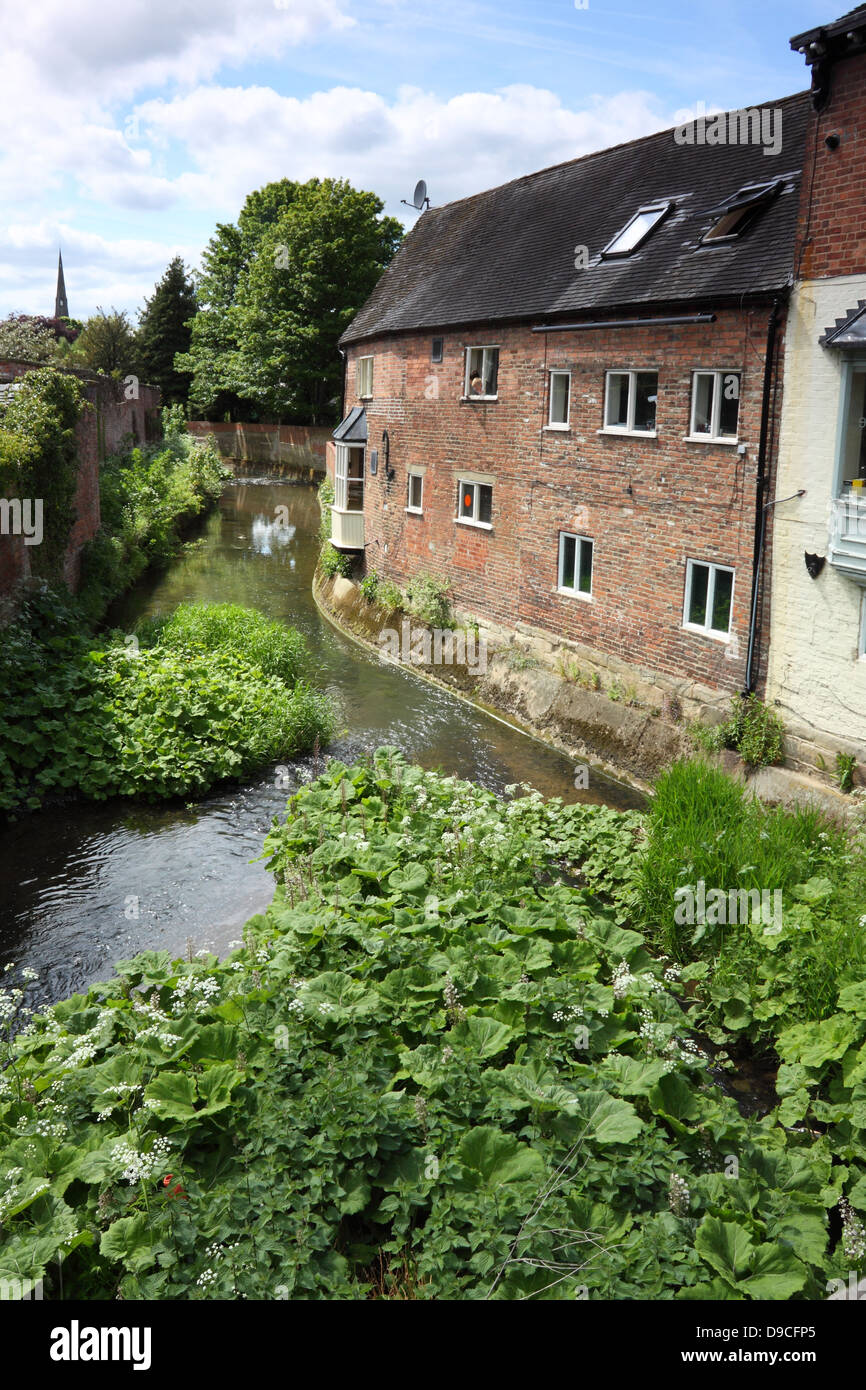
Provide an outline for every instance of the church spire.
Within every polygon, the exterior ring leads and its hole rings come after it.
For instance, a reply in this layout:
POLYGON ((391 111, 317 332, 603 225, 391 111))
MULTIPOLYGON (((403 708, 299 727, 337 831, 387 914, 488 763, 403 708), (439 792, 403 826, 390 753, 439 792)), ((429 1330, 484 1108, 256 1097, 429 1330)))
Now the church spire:
POLYGON ((54 316, 58 318, 69 316, 62 260, 62 255, 59 251, 58 264, 58 268, 57 285, 54 316))

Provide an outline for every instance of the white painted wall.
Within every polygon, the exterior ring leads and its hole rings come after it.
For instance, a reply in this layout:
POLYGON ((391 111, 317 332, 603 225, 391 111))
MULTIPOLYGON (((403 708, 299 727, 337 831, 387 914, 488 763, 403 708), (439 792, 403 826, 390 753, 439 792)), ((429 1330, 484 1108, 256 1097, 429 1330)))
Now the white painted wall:
POLYGON ((771 637, 767 699, 780 702, 779 712, 792 733, 828 747, 855 752, 859 760, 866 758, 866 661, 858 656, 862 589, 855 581, 836 572, 828 561, 817 581, 812 579, 805 568, 804 551, 827 556, 829 539, 829 504, 833 493, 837 429, 842 373, 842 353, 818 345, 824 331, 866 298, 866 275, 797 283, 791 299, 787 331, 783 404, 776 499, 782 499, 804 487, 807 496, 775 506, 771 637))

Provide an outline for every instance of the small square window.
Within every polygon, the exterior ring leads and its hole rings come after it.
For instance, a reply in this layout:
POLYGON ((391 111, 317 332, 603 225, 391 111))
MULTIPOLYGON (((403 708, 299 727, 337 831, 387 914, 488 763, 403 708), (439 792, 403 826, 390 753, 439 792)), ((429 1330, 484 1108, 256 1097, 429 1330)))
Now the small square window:
POLYGON ((693 374, 691 423, 690 431, 691 437, 723 442, 735 442, 737 438, 741 374, 737 372, 715 371, 698 371, 693 374))
POLYGON ((460 480, 458 485, 457 513, 459 521, 486 527, 492 527, 492 485, 460 480))
POLYGON ((431 352, 431 361, 435 363, 440 363, 443 361, 444 349, 444 337, 435 337, 432 339, 431 352))
POLYGON ((407 510, 415 512, 422 512, 423 485, 423 474, 409 472, 408 477, 407 504, 407 510))
POLYGON ((357 369, 357 393, 360 398, 371 398, 373 393, 373 356, 366 356, 358 358, 357 369))
POLYGON ((558 587, 564 593, 590 598, 592 591, 593 549, 593 540, 568 533, 560 533, 559 550, 558 587))
POLYGON ((570 391, 570 372, 552 371, 550 375, 549 398, 549 414, 548 425, 553 426, 567 426, 569 421, 570 391))
POLYGON ((610 431, 633 434, 654 434, 656 430, 656 414, 658 387, 658 372, 627 370, 607 372, 604 428, 610 431))
POLYGON ((497 397, 499 348, 495 347, 471 347, 466 350, 466 370, 464 386, 464 397, 479 399, 493 399, 497 397))
POLYGON ((683 626, 715 637, 729 637, 731 628, 734 570, 729 567, 689 560, 687 567, 683 626))

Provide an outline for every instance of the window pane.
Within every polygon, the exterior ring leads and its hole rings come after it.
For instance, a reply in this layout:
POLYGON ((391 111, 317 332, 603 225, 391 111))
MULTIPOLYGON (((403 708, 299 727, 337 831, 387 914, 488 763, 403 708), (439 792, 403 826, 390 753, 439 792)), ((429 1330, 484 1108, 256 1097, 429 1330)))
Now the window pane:
POLYGON ((484 394, 495 395, 497 391, 498 361, 498 349, 486 349, 484 357, 484 394))
POLYGON ((576 544, 575 537, 563 535, 560 538, 561 560, 561 567, 560 588, 575 589, 575 564, 576 544))
POLYGON ((649 372, 637 372, 636 377, 636 396, 634 422, 634 430, 651 431, 655 429, 656 421, 656 408, 658 380, 657 373, 649 372))
POLYGON ((363 481, 349 481, 347 484, 347 491, 346 510, 351 511, 363 511, 363 481))
POLYGON ((638 213, 609 246, 608 253, 623 252, 630 250, 642 239, 661 217, 664 209, 658 209, 653 211, 638 213))
POLYGON ((492 519, 492 487, 488 485, 478 485, 478 491, 479 495, 478 520, 487 523, 491 523, 492 519))
POLYGON ((592 541, 581 539, 580 544, 580 563, 579 586, 580 592, 591 593, 593 548, 592 541))
POLYGON ((722 373, 720 380, 721 391, 719 415, 719 437, 736 438, 737 434, 740 382, 740 376, 736 373, 722 373))
POLYGON ((607 413, 605 422, 607 426, 619 426, 626 427, 628 422, 628 400, 629 378, 628 373, 610 373, 607 379, 607 413))
POLYGON ((737 234, 753 210, 750 207, 735 210, 724 215, 704 236, 703 241, 710 241, 737 234))
POLYGON ((474 485, 470 484, 460 484, 458 496, 458 515, 464 517, 472 517, 474 498, 474 485))
POLYGON ((701 627, 706 626, 707 610, 707 598, 709 574, 709 566, 693 563, 690 567, 690 589, 688 609, 688 622, 701 627))
POLYGON ((440 337, 436 337, 432 339, 431 358, 432 362, 441 362, 443 359, 444 338, 440 337))
POLYGON ((469 349, 468 358, 468 395, 479 395, 484 394, 483 363, 483 350, 479 348, 469 349))
POLYGON ((566 424, 568 420, 569 388, 569 376, 564 373, 551 373, 550 403, 550 423, 557 424, 566 424))
POLYGON ((414 508, 421 509, 422 489, 422 479, 421 475, 415 474, 409 474, 409 481, 408 506, 414 508))
POLYGON ((711 626, 713 630, 726 633, 730 630, 733 575, 730 571, 715 569, 712 619, 711 626))
POLYGON ((712 421, 713 396, 715 377, 710 373, 695 374, 693 387, 694 395, 692 433, 697 434, 711 434, 712 421))
POLYGON ((348 451, 348 455, 347 476, 351 479, 363 479, 364 473, 364 449, 352 447, 348 451))

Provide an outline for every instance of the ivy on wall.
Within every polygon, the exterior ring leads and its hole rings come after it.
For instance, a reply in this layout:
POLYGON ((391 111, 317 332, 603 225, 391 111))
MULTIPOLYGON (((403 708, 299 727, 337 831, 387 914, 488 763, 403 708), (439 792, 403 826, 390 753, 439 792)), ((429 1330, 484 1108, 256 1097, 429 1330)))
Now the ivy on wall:
POLYGON ((46 579, 61 578, 70 532, 75 519, 74 499, 77 485, 78 463, 75 429, 83 409, 87 404, 81 385, 74 376, 52 369, 42 369, 24 375, 8 404, 0 407, 0 495, 42 500, 43 536, 41 544, 33 546, 30 557, 32 572, 46 579))

